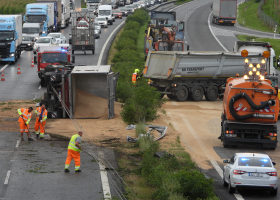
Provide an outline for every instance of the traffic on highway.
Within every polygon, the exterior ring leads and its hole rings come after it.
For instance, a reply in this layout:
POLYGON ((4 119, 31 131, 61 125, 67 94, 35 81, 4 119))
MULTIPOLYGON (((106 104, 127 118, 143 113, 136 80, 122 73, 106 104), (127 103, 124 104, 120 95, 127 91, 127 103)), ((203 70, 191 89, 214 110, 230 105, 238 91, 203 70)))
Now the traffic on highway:
MULTIPOLYGON (((24 14, 0 14, 0 106, 4 106, 0 115, 0 170, 0 181, 4 180, 4 185, 0 187, 0 199, 35 199, 54 199, 141 199, 139 193, 131 189, 132 198, 125 194, 128 187, 116 170, 119 164, 118 156, 113 149, 96 145, 93 142, 122 137, 113 133, 126 126, 121 119, 123 102, 118 102, 118 79, 124 72, 114 70, 111 54, 117 49, 114 43, 123 37, 117 35, 136 12, 143 9, 149 13, 149 21, 140 35, 141 41, 136 40, 139 58, 143 57, 143 69, 136 69, 132 75, 132 84, 137 88, 140 81, 144 79, 150 87, 159 93, 160 98, 165 99, 160 117, 156 122, 167 126, 174 131, 184 150, 190 154, 191 158, 207 179, 213 179, 213 186, 217 199, 226 200, 253 200, 280 199, 278 192, 280 164, 278 141, 279 125, 280 97, 278 71, 280 64, 276 49, 268 41, 240 41, 236 35, 255 35, 265 38, 276 38, 273 34, 245 28, 238 23, 238 7, 245 0, 200 0, 186 1, 180 4, 175 1, 152 0, 72 0, 38 0, 26 4, 24 14), (63 196, 63 189, 76 193, 63 196), (5 122, 16 124, 10 130, 5 122), (94 122, 98 119, 106 119, 107 123, 94 122), (29 163, 36 163, 36 168, 30 169, 29 163), (48 162, 55 167, 41 167, 48 162), (76 130, 69 133, 59 133, 63 130, 76 130), (89 134, 96 129, 99 133, 94 136, 89 134), (73 180, 81 184, 76 189, 73 180), (21 149, 27 156, 22 157, 21 149), (28 106, 31 100, 34 107, 28 106), (36 188, 34 194, 30 187, 36 188), (54 181, 57 186, 49 183, 54 181)), ((168 144, 169 137, 173 137, 170 132, 162 143, 163 146, 168 144)))

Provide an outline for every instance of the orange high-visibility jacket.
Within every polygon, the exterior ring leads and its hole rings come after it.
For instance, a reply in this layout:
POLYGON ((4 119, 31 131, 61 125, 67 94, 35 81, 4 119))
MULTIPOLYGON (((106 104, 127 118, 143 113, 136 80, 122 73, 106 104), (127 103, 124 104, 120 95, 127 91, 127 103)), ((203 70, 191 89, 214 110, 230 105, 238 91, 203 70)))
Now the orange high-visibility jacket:
POLYGON ((132 83, 136 83, 138 75, 137 73, 133 73, 132 78, 132 83))
POLYGON ((32 115, 31 113, 28 113, 28 109, 22 108, 20 109, 18 109, 18 113, 19 115, 23 115, 23 120, 22 117, 19 117, 18 122, 28 123, 27 124, 30 122, 32 115))
MULTIPOLYGON (((42 107, 38 107, 35 111, 35 112, 37 115, 37 119, 35 120, 39 120, 42 110, 42 107)), ((46 109, 43 111, 42 120, 42 121, 46 121, 47 117, 47 113, 48 113, 46 109)))

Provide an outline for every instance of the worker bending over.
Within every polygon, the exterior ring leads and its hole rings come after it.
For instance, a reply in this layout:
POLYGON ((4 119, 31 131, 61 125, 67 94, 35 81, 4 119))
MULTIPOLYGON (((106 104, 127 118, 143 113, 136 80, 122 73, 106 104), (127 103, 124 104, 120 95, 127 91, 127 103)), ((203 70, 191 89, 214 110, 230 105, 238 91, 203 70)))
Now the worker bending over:
POLYGON ((46 109, 45 108, 45 104, 42 104, 42 106, 37 108, 35 111, 35 112, 37 115, 35 126, 36 139, 37 138, 39 138, 39 126, 40 128, 40 139, 43 139, 45 131, 45 126, 47 117, 47 113, 48 113, 46 109))
POLYGON ((139 74, 140 70, 139 69, 135 69, 135 71, 132 76, 132 83, 134 83, 135 84, 140 78, 139 74))
POLYGON ((19 119, 18 120, 20 128, 21 137, 21 141, 24 141, 23 135, 24 131, 25 131, 28 137, 28 141, 32 141, 34 140, 30 138, 29 125, 29 123, 31 119, 32 115, 31 113, 33 109, 32 107, 27 108, 29 109, 22 108, 17 110, 19 115, 20 115, 19 119))
POLYGON ((73 135, 70 140, 68 147, 68 153, 65 164, 65 172, 69 172, 69 167, 72 160, 73 159, 74 159, 75 165, 75 172, 81 172, 80 167, 80 153, 82 148, 81 145, 81 137, 83 133, 82 131, 78 131, 78 134, 73 135))

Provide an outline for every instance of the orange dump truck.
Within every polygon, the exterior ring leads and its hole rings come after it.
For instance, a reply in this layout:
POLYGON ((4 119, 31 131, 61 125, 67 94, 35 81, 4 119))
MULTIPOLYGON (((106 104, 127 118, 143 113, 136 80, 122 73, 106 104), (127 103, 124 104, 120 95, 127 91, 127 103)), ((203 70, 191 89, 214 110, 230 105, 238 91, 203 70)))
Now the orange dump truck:
MULTIPOLYGON (((265 51, 263 54, 264 58, 258 59, 244 58, 245 62, 244 69, 244 77, 240 78, 228 78, 223 101, 223 112, 221 118, 221 135, 219 138, 223 143, 223 147, 233 147, 238 145, 238 143, 257 143, 262 144, 264 148, 274 150, 277 145, 277 127, 276 123, 278 119, 279 109, 278 86, 272 87, 270 80, 265 79, 266 70, 265 68, 266 58, 269 57, 269 52, 265 51)), ((242 50, 242 56, 247 57, 249 52, 246 50, 242 50)))

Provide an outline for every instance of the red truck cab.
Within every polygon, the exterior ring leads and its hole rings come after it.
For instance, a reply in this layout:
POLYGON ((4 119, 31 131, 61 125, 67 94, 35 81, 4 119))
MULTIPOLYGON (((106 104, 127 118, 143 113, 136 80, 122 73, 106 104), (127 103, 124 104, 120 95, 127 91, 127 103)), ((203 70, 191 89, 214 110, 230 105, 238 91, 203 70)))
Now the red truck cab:
MULTIPOLYGON (((34 63, 37 64, 37 68, 38 76, 41 80, 41 86, 45 87, 44 75, 47 71, 44 69, 49 65, 57 65, 62 64, 59 62, 70 63, 71 61, 71 50, 69 46, 69 44, 59 44, 61 45, 53 46, 45 46, 39 47, 37 52, 37 56, 34 56, 34 63)), ((76 62, 75 61, 74 55, 72 58, 72 63, 76 62)))

